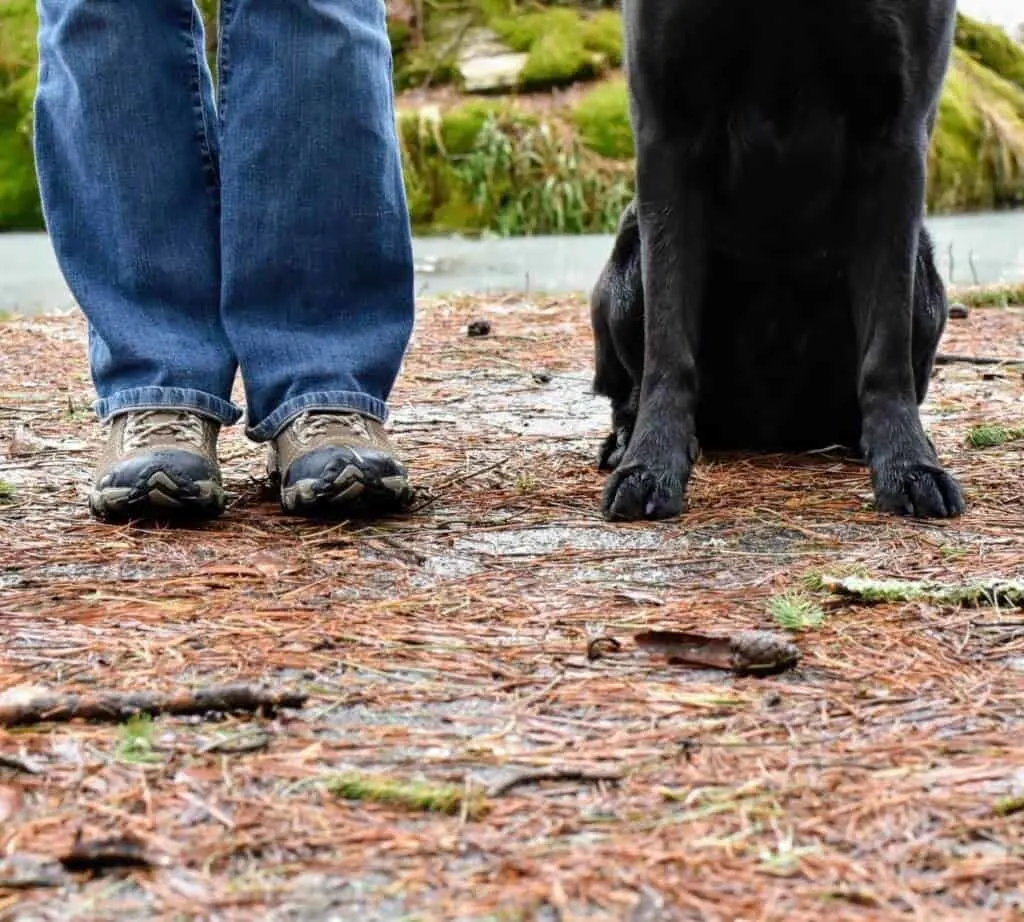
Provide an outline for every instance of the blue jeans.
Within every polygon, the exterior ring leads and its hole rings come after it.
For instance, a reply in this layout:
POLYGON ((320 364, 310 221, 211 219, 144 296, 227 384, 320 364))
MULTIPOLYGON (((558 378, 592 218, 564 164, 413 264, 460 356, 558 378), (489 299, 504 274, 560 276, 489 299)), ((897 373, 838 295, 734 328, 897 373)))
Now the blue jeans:
POLYGON ((40 82, 35 107, 36 155, 44 213, 62 273, 89 321, 89 358, 101 419, 132 408, 186 407, 230 425, 242 416, 230 397, 237 369, 245 382, 248 436, 260 442, 271 438, 292 418, 306 409, 354 410, 381 419, 411 335, 414 306, 412 249, 393 108, 390 53, 383 0, 222 0, 218 92, 205 61, 203 21, 191 0, 40 0, 40 82))

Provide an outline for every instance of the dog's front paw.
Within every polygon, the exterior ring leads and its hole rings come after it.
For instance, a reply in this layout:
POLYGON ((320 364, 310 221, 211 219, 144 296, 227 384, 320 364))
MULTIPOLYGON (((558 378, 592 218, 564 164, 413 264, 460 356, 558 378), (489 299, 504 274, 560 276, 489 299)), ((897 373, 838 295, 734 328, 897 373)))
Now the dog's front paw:
POLYGON ((949 518, 961 515, 966 510, 961 487, 956 480, 939 466, 928 462, 897 462, 880 465, 874 472, 876 507, 880 511, 921 518, 949 518))
POLYGON ((683 478, 664 470, 641 463, 631 463, 619 467, 610 477, 605 490, 603 502, 603 513, 608 520, 666 519, 678 516, 683 512, 685 482, 683 478))

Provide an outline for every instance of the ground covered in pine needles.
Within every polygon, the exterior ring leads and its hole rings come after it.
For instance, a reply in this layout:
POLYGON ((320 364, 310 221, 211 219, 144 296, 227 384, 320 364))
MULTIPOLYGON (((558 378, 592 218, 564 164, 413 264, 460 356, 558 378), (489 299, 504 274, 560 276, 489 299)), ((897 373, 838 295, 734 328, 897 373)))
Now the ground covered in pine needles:
POLYGON ((584 920, 1005 920, 1024 910, 1024 622, 1018 594, 985 590, 956 601, 935 592, 984 580, 1024 580, 1024 310, 982 307, 951 323, 942 349, 952 357, 937 368, 926 419, 941 456, 963 481, 971 509, 957 522, 912 522, 874 514, 866 470, 839 454, 702 459, 684 519, 664 524, 610 525, 601 520, 594 456, 608 419, 606 405, 588 395, 591 340, 583 301, 506 299, 425 302, 395 401, 393 426, 421 491, 411 514, 382 523, 311 524, 282 517, 262 478, 262 455, 235 430, 222 440, 230 510, 216 525, 180 530, 94 524, 83 501, 101 431, 90 415, 84 324, 76 317, 14 319, 0 325, 0 726, 0 918, 29 920, 86 918, 584 920), (34 695, 149 693, 181 701, 226 684, 300 695, 296 706, 69 721, 49 704, 34 718, 18 711, 34 695), (699 632, 729 641, 747 629, 772 630, 799 647, 797 667, 761 678, 677 662, 635 636, 650 629, 699 632), (926 581, 918 593, 888 589, 880 601, 836 593, 827 576, 926 581), (467 336, 472 320, 490 321, 490 336, 467 336))

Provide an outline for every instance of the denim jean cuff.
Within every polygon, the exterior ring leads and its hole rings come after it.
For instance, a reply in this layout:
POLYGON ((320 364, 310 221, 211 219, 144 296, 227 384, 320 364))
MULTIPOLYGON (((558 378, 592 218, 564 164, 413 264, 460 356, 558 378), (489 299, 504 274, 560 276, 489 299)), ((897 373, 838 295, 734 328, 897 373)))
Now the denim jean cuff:
POLYGON ((232 425, 242 417, 242 410, 233 404, 203 391, 170 387, 149 386, 118 391, 109 397, 97 400, 94 405, 95 411, 103 422, 123 412, 153 409, 177 409, 188 410, 213 419, 225 425, 232 425))
POLYGON ((245 433, 252 441, 263 442, 271 440, 290 422, 301 413, 312 410, 346 412, 356 412, 385 423, 388 416, 387 404, 377 398, 358 392, 334 391, 336 392, 314 392, 288 400, 267 417, 255 424, 249 423, 245 433))

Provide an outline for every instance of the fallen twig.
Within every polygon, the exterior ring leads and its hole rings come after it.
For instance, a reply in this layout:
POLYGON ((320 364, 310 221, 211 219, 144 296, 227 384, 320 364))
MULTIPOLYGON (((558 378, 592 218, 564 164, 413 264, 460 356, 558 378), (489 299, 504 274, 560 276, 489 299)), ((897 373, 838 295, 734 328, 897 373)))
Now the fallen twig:
POLYGON ((995 606, 1024 607, 1024 582, 995 579, 963 584, 945 584, 921 581, 881 580, 858 577, 839 578, 828 576, 822 576, 814 581, 823 589, 870 603, 926 601, 938 604, 960 605, 968 607, 995 606))
POLYGON ((994 365, 1007 365, 1012 366, 1024 364, 1024 359, 994 356, 940 353, 935 358, 935 365, 969 364, 989 366, 994 365))
POLYGON ((414 514, 424 510, 438 501, 444 491, 452 487, 483 475, 501 467, 515 456, 512 452, 497 461, 467 473, 450 478, 432 488, 423 491, 423 499, 410 508, 410 513, 414 514))
POLYGON ((546 781, 579 781, 592 783, 621 781, 623 777, 621 772, 608 769, 593 769, 547 767, 525 770, 487 788, 486 796, 490 798, 498 798, 508 793, 515 788, 523 785, 546 781))
POLYGON ((8 727, 46 722, 67 722, 77 719, 109 721, 122 721, 139 714, 195 715, 213 712, 272 711, 282 708, 301 708, 309 696, 300 693, 272 691, 255 686, 235 684, 165 694, 156 692, 102 693, 87 695, 60 694, 37 689, 21 690, 13 688, 0 697, 0 726, 8 727))
POLYGON ((30 761, 14 756, 0 753, 0 768, 4 768, 13 771, 31 775, 37 775, 42 773, 42 769, 30 761))
POLYGON ((270 734, 258 729, 254 733, 252 728, 247 728, 243 731, 213 740, 201 746, 196 750, 198 754, 212 753, 231 754, 238 754, 258 751, 267 747, 271 740, 270 734))

